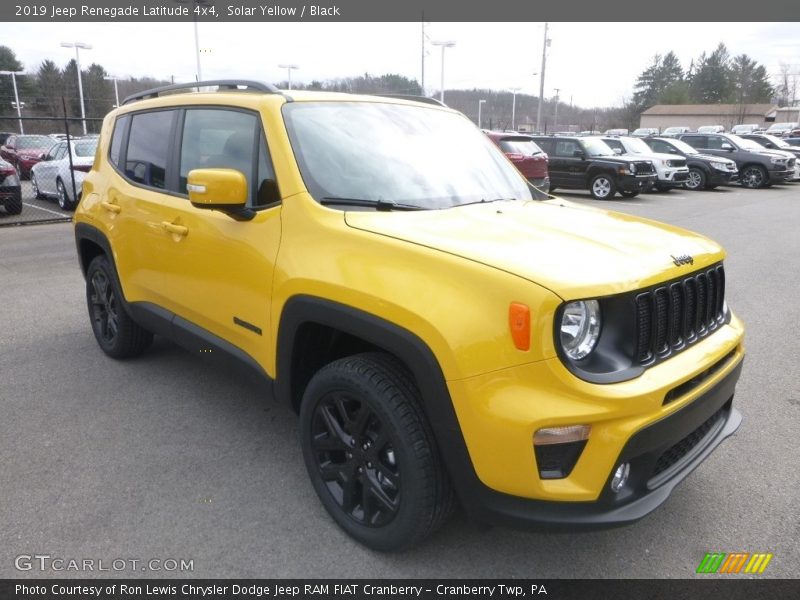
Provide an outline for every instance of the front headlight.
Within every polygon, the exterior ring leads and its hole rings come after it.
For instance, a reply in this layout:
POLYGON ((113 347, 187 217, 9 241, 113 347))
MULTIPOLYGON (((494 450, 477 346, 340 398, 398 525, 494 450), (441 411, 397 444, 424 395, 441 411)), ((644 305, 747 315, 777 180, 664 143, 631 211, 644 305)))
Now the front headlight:
POLYGON ((583 359, 593 351, 597 343, 601 327, 601 315, 598 300, 585 300, 568 303, 563 309, 560 330, 560 342, 563 350, 568 357, 573 360, 583 359))
POLYGON ((772 164, 783 164, 787 162, 787 159, 778 157, 773 157, 770 159, 772 164))
POLYGON ((712 167, 718 170, 727 170, 727 164, 723 162, 712 162, 710 163, 712 167))

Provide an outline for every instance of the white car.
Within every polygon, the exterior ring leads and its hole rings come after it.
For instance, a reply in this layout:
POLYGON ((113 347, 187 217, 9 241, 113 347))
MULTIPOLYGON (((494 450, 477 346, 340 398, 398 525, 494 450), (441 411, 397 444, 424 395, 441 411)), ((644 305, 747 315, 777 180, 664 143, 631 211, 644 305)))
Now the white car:
POLYGON ((755 124, 740 124, 732 127, 730 133, 732 134, 739 135, 750 134, 759 129, 759 125, 755 124))
POLYGON ((39 163, 31 169, 31 184, 37 198, 52 197, 57 199, 59 205, 62 210, 73 210, 81 196, 82 184, 85 176, 91 168, 97 147, 98 138, 76 138, 69 143, 65 141, 59 142, 52 147, 39 163), (70 150, 72 155, 71 164, 69 154, 70 150), (74 175, 74 190, 72 173, 74 175))
POLYGON ((689 177, 689 169, 686 164, 685 157, 669 154, 655 153, 642 139, 631 137, 603 137, 602 140, 618 154, 636 156, 637 158, 650 160, 655 166, 657 177, 655 188, 660 191, 667 191, 673 188, 682 187, 689 177))
POLYGON ((781 137, 786 135, 794 129, 798 127, 798 123, 794 122, 785 122, 783 123, 774 123, 767 129, 766 133, 777 137, 781 137))
POLYGON ((725 132, 725 128, 720 125, 708 125, 702 126, 697 128, 697 133, 702 134, 717 134, 725 132))

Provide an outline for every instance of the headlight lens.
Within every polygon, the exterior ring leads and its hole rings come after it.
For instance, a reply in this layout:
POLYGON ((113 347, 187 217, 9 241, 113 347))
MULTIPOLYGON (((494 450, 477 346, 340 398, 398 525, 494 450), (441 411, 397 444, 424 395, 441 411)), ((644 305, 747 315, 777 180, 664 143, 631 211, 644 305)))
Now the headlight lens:
POLYGON ((571 360, 579 360, 584 358, 594 350, 599 337, 601 326, 601 316, 599 303, 595 300, 569 302, 563 309, 560 330, 560 340, 563 351, 571 360))
POLYGON ((771 163, 776 164, 782 164, 786 162, 788 160, 784 158, 774 157, 772 157, 771 159, 771 163))
POLYGON ((716 169, 719 170, 727 170, 727 164, 723 162, 711 162, 711 166, 716 169))

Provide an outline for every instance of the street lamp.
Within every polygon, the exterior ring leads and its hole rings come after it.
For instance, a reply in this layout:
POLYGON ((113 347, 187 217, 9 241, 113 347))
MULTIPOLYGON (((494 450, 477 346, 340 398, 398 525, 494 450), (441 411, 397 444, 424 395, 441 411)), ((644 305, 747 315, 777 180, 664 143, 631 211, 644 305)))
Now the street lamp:
POLYGON ((518 87, 512 87, 514 88, 509 88, 513 95, 512 104, 512 116, 511 129, 516 131, 515 124, 515 113, 516 97, 516 93, 522 88, 518 87))
POLYGON ((482 105, 487 102, 486 101, 485 99, 480 99, 478 102, 478 116, 477 123, 479 128, 481 128, 481 113, 482 105))
POLYGON ((279 64, 277 67, 287 69, 288 85, 288 89, 291 90, 292 86, 291 71, 299 69, 299 66, 295 64, 279 64))
POLYGON ((113 80, 114 84, 115 98, 116 102, 115 107, 118 108, 120 104, 119 100, 118 85, 118 77, 114 76, 104 76, 104 80, 111 81, 113 80))
POLYGON ((92 46, 89 44, 75 41, 77 42, 61 42, 61 47, 70 48, 75 48, 76 56, 76 63, 78 78, 79 95, 80 99, 81 113, 83 133, 85 136, 87 133, 84 100, 82 85, 82 79, 79 55, 79 49, 92 49, 92 46))
POLYGON ((441 46, 441 83, 440 98, 440 102, 444 103, 444 79, 445 49, 451 47, 455 46, 455 41, 431 41, 432 45, 437 46, 441 46))
POLYGON ((20 134, 24 134, 24 130, 22 121, 21 116, 21 105, 19 101, 18 93, 18 89, 16 83, 16 75, 24 73, 21 71, 12 71, 4 70, 0 71, 0 75, 10 75, 12 79, 13 91, 14 89, 15 104, 18 116, 18 119, 20 134))

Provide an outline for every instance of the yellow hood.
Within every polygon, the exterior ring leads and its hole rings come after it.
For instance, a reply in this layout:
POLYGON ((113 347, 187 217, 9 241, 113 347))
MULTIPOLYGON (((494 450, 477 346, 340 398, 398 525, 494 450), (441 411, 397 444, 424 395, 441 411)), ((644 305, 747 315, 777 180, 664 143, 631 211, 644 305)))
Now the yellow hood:
POLYGON ((597 210, 561 200, 540 202, 504 201, 428 211, 398 212, 348 211, 344 219, 350 227, 406 241, 452 254, 514 274, 548 288, 566 300, 614 294, 637 289, 686 274, 723 259, 724 253, 718 244, 696 233, 653 221, 610 211, 597 210), (672 257, 689 255, 694 263, 677 266, 672 257))

